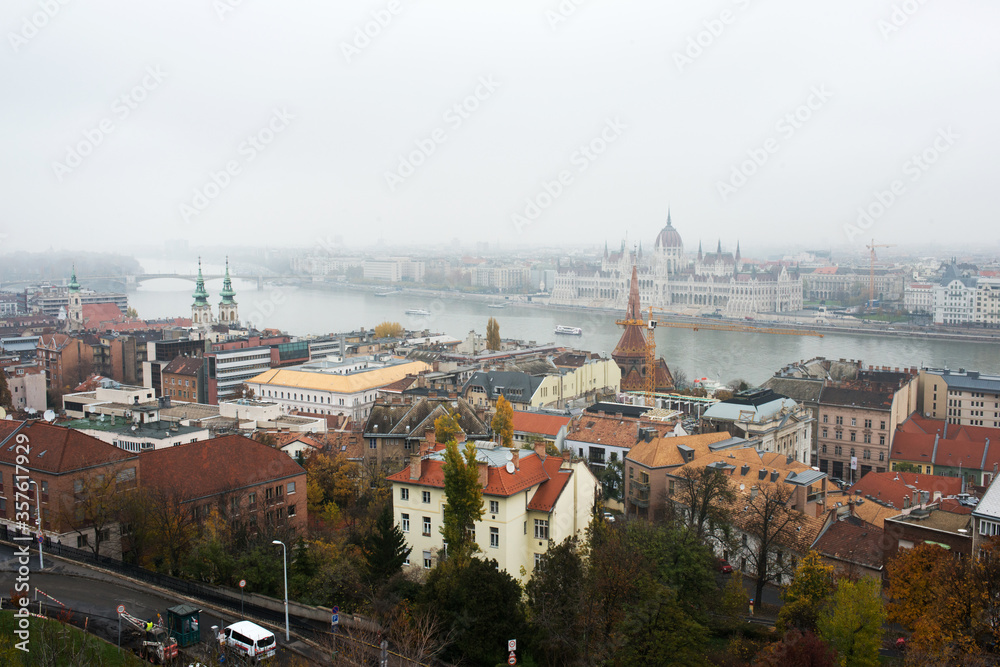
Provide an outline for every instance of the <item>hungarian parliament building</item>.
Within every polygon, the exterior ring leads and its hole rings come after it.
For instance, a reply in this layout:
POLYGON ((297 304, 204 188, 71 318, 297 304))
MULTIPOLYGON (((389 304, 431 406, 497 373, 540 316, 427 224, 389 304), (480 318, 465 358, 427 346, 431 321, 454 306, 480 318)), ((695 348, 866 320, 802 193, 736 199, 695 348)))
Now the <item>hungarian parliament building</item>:
POLYGON ((618 252, 609 253, 607 246, 600 264, 562 268, 557 273, 550 300, 551 304, 622 309, 627 307, 633 265, 637 267, 641 302, 646 305, 673 310, 693 309, 711 312, 717 311, 727 316, 751 316, 755 314, 794 311, 803 308, 803 282, 797 268, 785 262, 760 263, 742 259, 738 242, 735 253, 723 252, 720 241, 715 252, 703 253, 700 243, 696 257, 686 256, 681 236, 673 225, 668 211, 667 223, 655 240, 652 252, 643 252, 642 246, 629 250, 623 240, 618 252))

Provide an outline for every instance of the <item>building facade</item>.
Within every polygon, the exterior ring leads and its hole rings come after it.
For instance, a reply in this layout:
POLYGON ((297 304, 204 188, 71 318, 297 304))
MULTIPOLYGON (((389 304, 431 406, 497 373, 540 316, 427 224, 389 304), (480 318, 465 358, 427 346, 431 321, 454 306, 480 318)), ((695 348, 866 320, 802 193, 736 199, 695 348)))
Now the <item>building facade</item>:
POLYGON ((1000 428, 1000 376, 981 373, 974 371, 924 368, 920 370, 919 380, 920 408, 922 414, 927 417, 944 420, 951 424, 1000 428))
POLYGON ((759 312, 783 312, 802 309, 804 284, 797 270, 783 264, 755 264, 742 259, 738 242, 735 254, 723 252, 720 239, 715 253, 703 253, 700 245, 696 256, 686 256, 680 233, 673 227, 669 211, 667 223, 655 240, 652 252, 643 252, 641 244, 630 251, 623 240, 619 252, 609 253, 607 247, 599 265, 562 269, 556 274, 550 302, 554 304, 625 309, 629 298, 632 269, 637 266, 639 294, 643 302, 657 308, 697 307, 701 309, 718 309, 732 316, 749 316, 759 312))
MULTIPOLYGON (((582 461, 571 461, 545 455, 543 444, 535 450, 510 449, 485 445, 476 448, 480 483, 483 487, 484 515, 474 526, 472 537, 485 557, 498 560, 498 567, 523 582, 529 578, 542 555, 551 547, 572 536, 581 534, 589 524, 597 494, 598 482, 582 461)), ((388 478, 392 485, 394 518, 412 550, 407 564, 410 568, 431 569, 441 558, 445 547, 441 533, 444 506, 447 500, 444 492, 443 453, 439 451, 414 454, 407 468, 388 478)))

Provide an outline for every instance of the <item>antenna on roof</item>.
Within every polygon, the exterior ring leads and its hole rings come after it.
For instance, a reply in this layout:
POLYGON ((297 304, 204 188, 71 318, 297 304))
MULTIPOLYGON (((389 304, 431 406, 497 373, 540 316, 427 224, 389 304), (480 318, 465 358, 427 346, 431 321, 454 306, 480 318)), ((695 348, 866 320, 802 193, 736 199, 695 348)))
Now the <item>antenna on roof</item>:
POLYGON ((515 470, 515 467, 512 461, 508 461, 505 468, 508 473, 513 474, 514 474, 515 470))
POLYGON ((511 451, 507 451, 506 453, 505 451, 505 457, 507 461, 512 461, 513 459, 513 454, 511 451))
POLYGON ((43 417, 47 422, 53 422, 56 416, 53 410, 49 409, 44 412, 43 417))

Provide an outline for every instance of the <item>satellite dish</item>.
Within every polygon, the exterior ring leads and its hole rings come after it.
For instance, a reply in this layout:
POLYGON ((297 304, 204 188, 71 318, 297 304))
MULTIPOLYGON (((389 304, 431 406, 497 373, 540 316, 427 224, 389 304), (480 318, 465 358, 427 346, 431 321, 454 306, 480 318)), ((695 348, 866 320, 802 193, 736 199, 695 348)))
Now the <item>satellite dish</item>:
POLYGON ((515 468, 513 462, 508 462, 506 465, 506 471, 511 474, 515 473, 515 468))
POLYGON ((46 410, 43 416, 43 418, 47 421, 51 423, 55 418, 56 416, 53 410, 46 410))
POLYGON ((99 418, 99 421, 103 423, 105 420, 105 415, 103 414, 101 414, 99 418))
POLYGON ((512 461, 513 459, 513 454, 511 451, 507 451, 506 453, 505 451, 505 457, 507 461, 512 461))
POLYGON ((743 484, 741 483, 739 487, 742 492, 745 488, 745 484, 743 484))

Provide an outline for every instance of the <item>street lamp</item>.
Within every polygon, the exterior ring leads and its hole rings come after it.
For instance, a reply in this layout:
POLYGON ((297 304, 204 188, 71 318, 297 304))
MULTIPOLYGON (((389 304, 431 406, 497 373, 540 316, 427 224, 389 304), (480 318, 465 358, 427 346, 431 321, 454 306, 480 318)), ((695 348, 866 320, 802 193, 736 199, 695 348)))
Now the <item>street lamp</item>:
POLYGON ((40 486, 33 480, 28 480, 30 484, 35 486, 36 498, 36 512, 38 528, 38 533, 41 538, 38 542, 39 556, 40 570, 44 569, 43 552, 43 539, 44 539, 42 531, 42 516, 40 508, 40 486))
POLYGON ((279 540, 273 540, 271 544, 280 544, 283 548, 283 558, 284 580, 284 604, 286 633, 286 642, 290 642, 289 629, 288 602, 287 566, 287 549, 285 543, 279 540))

